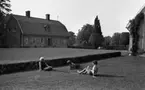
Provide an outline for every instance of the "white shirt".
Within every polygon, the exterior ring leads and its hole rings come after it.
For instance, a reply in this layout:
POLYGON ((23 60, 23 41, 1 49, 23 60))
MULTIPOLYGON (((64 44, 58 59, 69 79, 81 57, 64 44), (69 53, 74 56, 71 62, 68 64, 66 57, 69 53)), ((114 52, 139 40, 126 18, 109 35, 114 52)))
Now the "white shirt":
POLYGON ((97 65, 94 65, 92 68, 91 73, 92 71, 93 75, 96 75, 98 71, 98 69, 97 65))

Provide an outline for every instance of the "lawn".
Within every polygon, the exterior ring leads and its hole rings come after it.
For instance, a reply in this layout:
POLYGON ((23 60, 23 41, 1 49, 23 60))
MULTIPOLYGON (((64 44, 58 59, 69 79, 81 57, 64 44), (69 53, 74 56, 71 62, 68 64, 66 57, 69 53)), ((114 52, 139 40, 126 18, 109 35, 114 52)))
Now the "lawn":
POLYGON ((112 50, 98 50, 82 49, 78 49, 62 48, 1 48, 0 51, 0 64, 5 63, 17 62, 22 61, 38 60, 40 56, 41 57, 42 56, 46 58, 54 58, 65 57, 80 56, 88 55, 93 54, 99 54, 103 53, 116 52, 112 50))
MULTIPOLYGON (((81 75, 77 74, 75 70, 71 71, 69 70, 68 66, 63 67, 55 68, 56 71, 43 72, 36 71, 24 72, 12 74, 2 75, 0 77, 0 90, 25 90, 145 90, 145 58, 139 57, 133 57, 126 56, 124 57, 120 57, 107 59, 99 61, 99 69, 98 76, 95 78, 92 77, 88 75, 81 75)), ((89 63, 85 63, 87 64, 82 64, 83 68, 84 67, 91 64, 89 63)))

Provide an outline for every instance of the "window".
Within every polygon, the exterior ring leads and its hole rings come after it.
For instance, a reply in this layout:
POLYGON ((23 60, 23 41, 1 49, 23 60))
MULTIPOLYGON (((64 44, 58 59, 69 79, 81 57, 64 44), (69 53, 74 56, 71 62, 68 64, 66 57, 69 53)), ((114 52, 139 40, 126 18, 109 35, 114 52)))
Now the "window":
POLYGON ((27 45, 28 43, 28 37, 25 37, 24 40, 24 44, 27 45))
POLYGON ((45 31, 50 32, 50 26, 48 25, 44 25, 45 31))

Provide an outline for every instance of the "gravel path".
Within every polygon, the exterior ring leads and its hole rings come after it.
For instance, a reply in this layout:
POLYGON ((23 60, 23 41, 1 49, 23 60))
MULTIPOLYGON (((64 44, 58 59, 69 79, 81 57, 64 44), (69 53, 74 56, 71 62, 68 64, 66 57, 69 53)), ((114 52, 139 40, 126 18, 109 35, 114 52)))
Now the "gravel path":
MULTIPOLYGON (((133 57, 125 56, 127 57, 122 57, 107 59, 99 61, 99 69, 98 76, 95 78, 92 77, 88 75, 81 75, 77 74, 75 70, 71 71, 70 71, 68 67, 63 67, 55 68, 56 71, 44 72, 34 71, 17 73, 13 74, 3 75, 0 76, 0 90, 145 90, 145 58, 139 57, 133 57)), ((84 67, 91 64, 92 63, 87 63, 81 65, 84 67)))

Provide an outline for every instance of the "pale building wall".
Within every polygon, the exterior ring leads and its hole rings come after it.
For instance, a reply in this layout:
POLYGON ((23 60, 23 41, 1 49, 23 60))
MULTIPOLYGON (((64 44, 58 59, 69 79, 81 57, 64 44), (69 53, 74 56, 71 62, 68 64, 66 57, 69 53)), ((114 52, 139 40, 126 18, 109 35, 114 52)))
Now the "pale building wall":
POLYGON ((129 49, 128 47, 129 51, 131 51, 132 45, 132 36, 130 34, 129 39, 129 49))
MULTIPOLYGON (((141 24, 139 31, 139 41, 138 45, 139 51, 145 51, 145 18, 144 19, 141 24)), ((143 11, 145 12, 145 8, 143 11)), ((145 17, 145 13, 144 16, 145 17)))
POLYGON ((144 19, 143 30, 142 34, 143 32, 143 41, 142 39, 143 45, 142 44, 144 50, 145 52, 145 17, 144 19))

